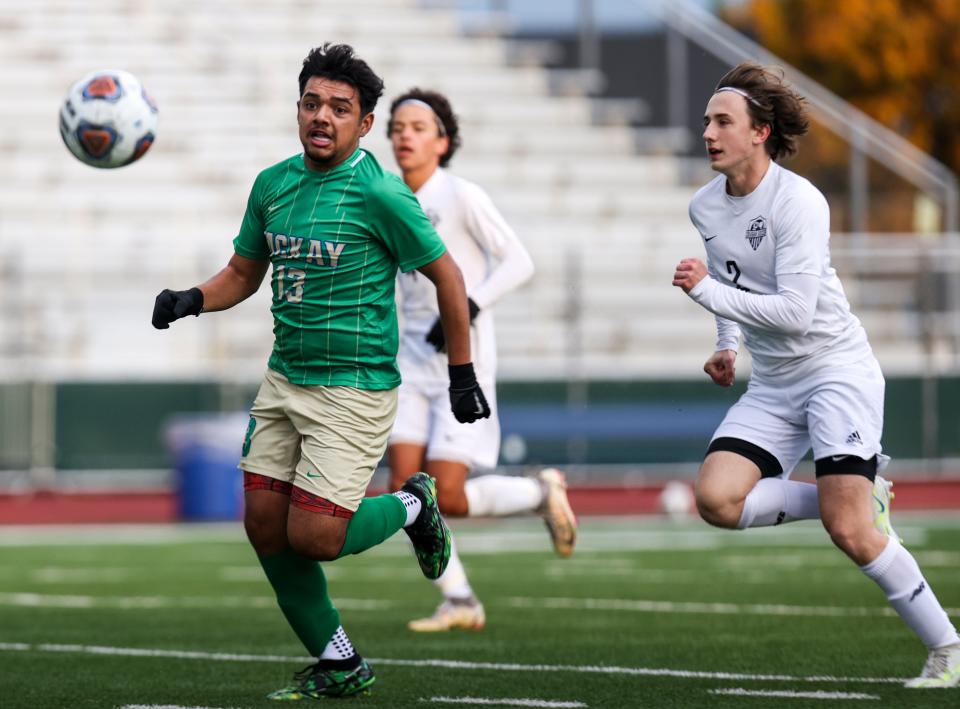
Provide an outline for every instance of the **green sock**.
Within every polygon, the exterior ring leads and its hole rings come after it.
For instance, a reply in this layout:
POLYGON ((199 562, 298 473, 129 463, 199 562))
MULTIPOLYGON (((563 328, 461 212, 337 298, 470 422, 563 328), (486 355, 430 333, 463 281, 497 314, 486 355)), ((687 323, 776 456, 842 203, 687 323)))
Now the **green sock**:
POLYGON ((293 630, 311 655, 319 657, 341 624, 339 614, 328 594, 325 575, 319 563, 302 556, 288 548, 281 553, 258 558, 276 594, 278 603, 293 630))
POLYGON ((338 557, 362 552, 383 542, 403 527, 406 520, 406 509, 403 503, 396 495, 385 494, 371 498, 364 498, 348 525, 343 546, 338 557))

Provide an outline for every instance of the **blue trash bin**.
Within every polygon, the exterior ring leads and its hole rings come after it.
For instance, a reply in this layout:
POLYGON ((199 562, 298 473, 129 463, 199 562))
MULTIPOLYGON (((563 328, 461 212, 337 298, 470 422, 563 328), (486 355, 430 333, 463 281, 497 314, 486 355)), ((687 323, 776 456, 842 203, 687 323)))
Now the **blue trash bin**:
POLYGON ((174 458, 179 519, 187 521, 212 521, 235 520, 241 518, 243 506, 242 474, 237 466, 248 419, 247 414, 193 414, 175 417, 166 428, 166 439, 174 458))

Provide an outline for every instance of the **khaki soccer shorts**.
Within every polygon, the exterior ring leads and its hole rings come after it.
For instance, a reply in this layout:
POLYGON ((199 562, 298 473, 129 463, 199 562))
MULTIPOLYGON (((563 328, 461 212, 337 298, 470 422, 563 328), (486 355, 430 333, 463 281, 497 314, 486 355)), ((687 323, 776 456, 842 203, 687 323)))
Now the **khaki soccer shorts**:
POLYGON ((304 386, 292 384, 281 374, 268 369, 250 412, 250 418, 239 469, 284 481, 352 511, 358 508, 376 468, 384 453, 397 410, 397 390, 366 390, 343 386, 304 386))

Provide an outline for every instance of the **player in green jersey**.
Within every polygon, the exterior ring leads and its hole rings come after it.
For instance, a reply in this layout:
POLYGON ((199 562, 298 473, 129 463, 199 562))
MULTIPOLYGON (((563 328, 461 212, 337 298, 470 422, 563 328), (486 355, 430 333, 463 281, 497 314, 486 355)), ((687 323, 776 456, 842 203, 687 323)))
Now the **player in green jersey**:
POLYGON ((417 270, 435 284, 448 349, 451 407, 459 422, 470 423, 491 414, 470 362, 469 313, 462 275, 409 189, 358 144, 374 123, 373 110, 384 86, 381 79, 346 45, 325 44, 308 54, 299 77, 298 126, 304 152, 262 171, 255 181, 230 261, 224 269, 199 286, 185 291, 163 290, 154 302, 153 325, 161 330, 180 317, 230 308, 257 291, 271 263, 275 341, 265 377, 254 403, 239 466, 244 472, 246 532, 290 625, 317 662, 296 675, 293 684, 268 696, 281 700, 345 696, 362 691, 375 681, 372 669, 354 650, 328 593, 320 563, 369 549, 404 527, 411 539, 422 570, 431 579, 441 575, 450 556, 450 534, 438 510, 434 481, 423 473, 412 476, 398 493, 365 498, 365 490, 386 447, 396 410, 399 374, 396 362, 398 339, 394 291, 397 270, 417 270))

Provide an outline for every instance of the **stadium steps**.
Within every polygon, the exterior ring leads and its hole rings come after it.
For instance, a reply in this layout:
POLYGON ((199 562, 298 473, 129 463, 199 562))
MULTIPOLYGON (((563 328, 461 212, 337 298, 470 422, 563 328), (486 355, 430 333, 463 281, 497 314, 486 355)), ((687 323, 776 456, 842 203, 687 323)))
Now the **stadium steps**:
POLYGON ((447 91, 463 123, 463 147, 453 164, 455 172, 484 186, 529 248, 538 270, 530 283, 497 305, 502 374, 509 376, 696 376, 714 338, 712 319, 668 283, 680 257, 702 255, 702 246, 686 215, 692 188, 683 186, 684 175, 711 176, 704 166, 672 155, 681 137, 671 130, 627 127, 645 107, 621 102, 600 109, 584 93, 598 78, 587 71, 556 75, 537 65, 537 58, 490 32, 466 37, 451 11, 422 9, 415 0, 298 1, 232 0, 229 7, 179 0, 39 0, 0 5, 0 89, 7 98, 0 124, 0 262, 6 264, 0 284, 0 334, 17 337, 22 348, 0 348, 0 363, 10 375, 29 370, 32 376, 178 378, 204 376, 259 377, 269 345, 268 287, 231 311, 156 333, 148 323, 154 294, 164 287, 188 287, 210 276, 227 261, 253 179, 259 170, 300 150, 295 128, 296 76, 306 50, 326 39, 351 43, 387 81, 374 128, 363 143, 388 168, 394 167, 384 129, 390 98, 414 85, 447 91), (69 85, 91 69, 122 68, 137 74, 161 107, 158 138, 147 157, 133 167, 98 172, 69 157, 57 133, 57 111, 69 85), (583 294, 578 320, 570 320, 570 290, 583 294), (103 325, 104 302, 110 303, 109 328, 103 325), (43 287, 44 298, 29 297, 43 287))

